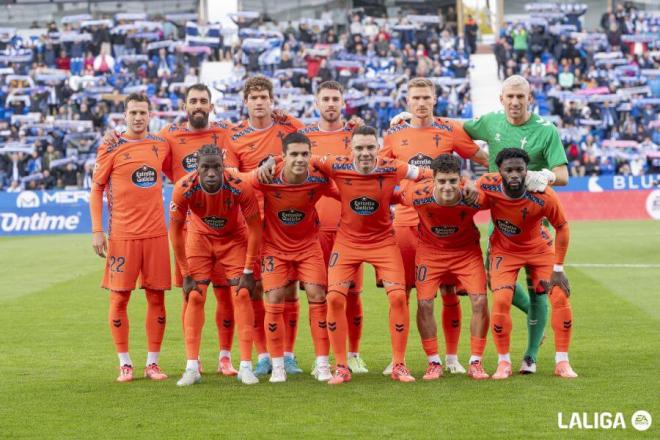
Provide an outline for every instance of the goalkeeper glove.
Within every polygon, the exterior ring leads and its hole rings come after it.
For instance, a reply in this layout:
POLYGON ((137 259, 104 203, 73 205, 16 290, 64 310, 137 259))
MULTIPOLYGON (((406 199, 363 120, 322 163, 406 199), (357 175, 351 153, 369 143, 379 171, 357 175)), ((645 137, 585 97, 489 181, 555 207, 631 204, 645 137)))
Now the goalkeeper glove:
POLYGON ((545 191, 546 187, 550 184, 554 183, 556 179, 556 175, 551 171, 547 169, 544 169, 540 171, 528 171, 526 177, 525 182, 525 186, 528 191, 535 192, 541 192, 545 191))

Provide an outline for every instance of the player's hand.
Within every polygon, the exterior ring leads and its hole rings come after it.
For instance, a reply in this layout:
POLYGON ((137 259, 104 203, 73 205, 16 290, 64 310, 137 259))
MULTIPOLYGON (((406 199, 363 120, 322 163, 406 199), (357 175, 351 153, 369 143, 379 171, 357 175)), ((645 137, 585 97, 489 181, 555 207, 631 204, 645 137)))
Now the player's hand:
POLYGON ((543 192, 547 188, 548 184, 552 184, 556 178, 555 174, 551 171, 547 169, 544 169, 540 171, 528 171, 525 180, 525 185, 527 190, 533 192, 543 192))
POLYGON ((274 109, 271 114, 271 118, 277 123, 282 123, 286 121, 288 117, 288 113, 285 111, 281 109, 274 109))
POLYGON ((108 145, 112 145, 116 144, 119 140, 120 133, 117 132, 113 130, 108 130, 104 135, 102 140, 103 144, 108 145))
POLYGON ((365 125, 365 121, 361 118, 355 115, 353 115, 349 121, 347 123, 348 127, 352 130, 361 127, 365 125))
POLYGON ((239 291, 243 288, 246 288, 250 294, 251 299, 255 299, 256 283, 253 273, 243 273, 239 280, 237 291, 239 291))
POLYGON ((92 239, 92 246, 96 254, 104 259, 106 257, 107 247, 107 241, 104 232, 94 232, 92 239))
POLYGON ((551 276, 550 284, 551 284, 550 288, 556 286, 563 290, 563 291, 567 297, 570 297, 570 285, 568 280, 565 274, 565 272, 561 271, 554 271, 551 276))
POLYGON ((390 122, 390 127, 394 126, 412 119, 413 115, 411 113, 407 112, 404 111, 394 116, 390 122))
POLYGON ((468 203, 473 204, 477 202, 479 193, 478 192, 476 186, 474 182, 470 180, 466 180, 463 187, 462 191, 463 195, 463 200, 468 203))
POLYGON ((199 292, 200 293, 202 292, 201 291, 198 287, 197 282, 195 282, 191 276, 184 276, 183 280, 183 284, 182 287, 185 300, 187 301, 190 293, 194 290, 199 292))
POLYGON ((264 184, 268 184, 272 183, 275 172, 276 160, 271 156, 257 169, 257 177, 260 183, 264 184))

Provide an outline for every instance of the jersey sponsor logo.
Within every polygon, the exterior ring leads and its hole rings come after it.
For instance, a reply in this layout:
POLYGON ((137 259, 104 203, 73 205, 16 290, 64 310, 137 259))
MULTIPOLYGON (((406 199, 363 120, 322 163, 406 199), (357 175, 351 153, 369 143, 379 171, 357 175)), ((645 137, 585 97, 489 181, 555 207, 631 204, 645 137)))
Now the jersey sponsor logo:
POLYGON ((433 159, 429 156, 425 155, 421 153, 417 153, 417 154, 409 159, 408 164, 420 167, 424 167, 426 168, 430 167, 431 163, 433 159))
POLYGON ((515 225, 506 220, 498 219, 497 218, 496 223, 497 228, 506 236, 510 237, 511 236, 517 235, 521 233, 521 229, 515 225))
POLYGON ((195 152, 188 155, 183 158, 181 163, 183 168, 187 171, 185 172, 191 172, 197 169, 197 153, 195 152))
POLYGON ((369 198, 364 196, 351 200, 350 205, 351 209, 358 215, 366 216, 374 214, 379 208, 379 203, 375 200, 369 198))
POLYGON ((210 228, 215 229, 221 229, 225 226, 227 222, 227 218, 214 216, 206 216, 208 217, 203 217, 202 219, 210 228))
POLYGON ((132 180, 135 185, 142 188, 147 188, 151 187, 155 185, 157 181, 158 175, 157 171, 153 168, 147 165, 143 165, 143 166, 134 171, 132 175, 132 180))
POLYGON ((441 225, 437 226, 434 226, 430 228, 434 235, 435 235, 442 238, 450 236, 458 232, 459 228, 458 226, 448 225, 441 225))
POLYGON ((304 212, 299 211, 294 209, 288 209, 290 210, 279 211, 277 215, 281 222, 286 225, 294 225, 299 223, 303 220, 305 216, 304 212))

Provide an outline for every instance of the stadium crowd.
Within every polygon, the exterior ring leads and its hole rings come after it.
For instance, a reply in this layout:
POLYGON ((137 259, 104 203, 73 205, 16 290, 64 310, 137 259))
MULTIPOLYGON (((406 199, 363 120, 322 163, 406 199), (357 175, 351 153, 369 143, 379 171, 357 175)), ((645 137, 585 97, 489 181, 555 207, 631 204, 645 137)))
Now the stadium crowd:
MULTIPOLYGON (((387 19, 368 17, 360 10, 350 11, 347 25, 339 27, 329 20, 306 19, 296 23, 276 23, 256 13, 238 13, 231 17, 239 29, 233 33, 216 25, 196 23, 194 14, 179 14, 147 18, 144 14, 121 14, 97 21, 90 16, 65 16, 59 24, 51 22, 43 33, 0 29, 0 146, 0 188, 9 190, 90 187, 93 159, 103 130, 122 124, 122 98, 133 91, 149 95, 155 108, 151 131, 183 117, 181 97, 185 86, 199 81, 199 68, 205 60, 229 61, 234 73, 213 83, 221 98, 216 101, 216 119, 238 121, 245 113, 239 92, 246 77, 258 72, 273 78, 277 105, 307 123, 317 118, 312 95, 317 83, 334 78, 346 87, 347 117, 355 115, 382 131, 393 116, 404 110, 406 80, 416 75, 433 78, 439 93, 436 115, 467 119, 473 117, 469 85, 469 53, 475 50, 476 23, 470 19, 466 24, 466 40, 456 38, 456 14, 451 8, 436 15, 404 15, 387 19)), ((608 33, 574 33, 582 30, 578 17, 583 12, 578 5, 569 11, 532 10, 532 19, 509 25, 494 48, 502 76, 520 72, 534 84, 537 113, 553 116, 561 131, 574 175, 658 172, 660 167, 657 113, 658 95, 656 40, 658 19, 630 9, 620 9, 602 19, 608 33)))

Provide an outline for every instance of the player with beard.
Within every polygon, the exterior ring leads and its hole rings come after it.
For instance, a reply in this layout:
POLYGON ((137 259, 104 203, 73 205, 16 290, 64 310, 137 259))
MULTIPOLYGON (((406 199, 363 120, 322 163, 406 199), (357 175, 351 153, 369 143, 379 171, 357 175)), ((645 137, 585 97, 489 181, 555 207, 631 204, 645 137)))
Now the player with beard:
MULTIPOLYGON (((228 135, 231 125, 227 122, 209 122, 209 116, 213 111, 214 107, 211 101, 211 91, 204 83, 198 83, 190 86, 185 91, 183 108, 187 115, 187 120, 179 123, 166 125, 158 134, 170 144, 170 152, 163 165, 163 172, 174 183, 197 168, 197 151, 204 145, 215 145, 223 149, 225 167, 236 167, 235 159, 226 149, 228 141, 228 135)), ((233 376, 237 374, 231 363, 231 352, 234 330, 234 315, 229 286, 222 283, 213 287, 213 291, 216 298, 216 307, 215 318, 219 340, 218 373, 228 376, 233 376)), ((182 276, 177 262, 175 262, 175 286, 182 287, 182 276)), ((108 131, 103 140, 111 143, 118 135, 113 131, 108 131)), ((184 295, 181 317, 182 321, 187 307, 186 295, 184 295)))
POLYGON ((509 352, 512 324, 510 312, 517 277, 521 268, 526 268, 536 295, 548 296, 552 307, 551 320, 555 342, 555 375, 565 378, 578 377, 569 364, 568 353, 572 330, 572 312, 569 300, 570 286, 563 269, 563 265, 569 244, 569 229, 562 205, 556 193, 549 187, 543 192, 531 193, 526 190, 525 184, 530 157, 524 150, 517 148, 504 148, 495 157, 500 174, 487 174, 478 179, 477 186, 484 195, 485 201, 490 207, 492 220, 495 227, 490 239, 489 283, 493 294, 493 305, 491 319, 493 336, 498 354, 498 367, 492 379, 505 379, 511 376, 511 361, 509 352), (555 240, 543 225, 544 218, 548 220, 556 232, 555 240))

